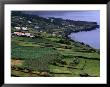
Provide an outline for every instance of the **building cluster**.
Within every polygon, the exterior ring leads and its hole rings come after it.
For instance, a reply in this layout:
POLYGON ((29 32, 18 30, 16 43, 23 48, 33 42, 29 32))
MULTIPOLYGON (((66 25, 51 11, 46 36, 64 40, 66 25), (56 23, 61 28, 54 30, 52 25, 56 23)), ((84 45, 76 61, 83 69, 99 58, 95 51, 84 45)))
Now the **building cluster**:
POLYGON ((28 31, 27 27, 13 27, 17 30, 16 31, 12 33, 12 36, 16 35, 17 36, 30 37, 35 37, 35 36, 28 32, 26 31, 28 31))

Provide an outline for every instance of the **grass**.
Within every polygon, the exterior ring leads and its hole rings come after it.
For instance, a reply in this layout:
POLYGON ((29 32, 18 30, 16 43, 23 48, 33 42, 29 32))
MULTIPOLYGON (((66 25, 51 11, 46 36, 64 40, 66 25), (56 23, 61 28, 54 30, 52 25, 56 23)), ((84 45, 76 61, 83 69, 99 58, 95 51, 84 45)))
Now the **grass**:
POLYGON ((30 41, 27 45, 27 42, 24 42, 16 43, 16 41, 12 41, 12 58, 19 58, 23 59, 32 58, 33 59, 40 58, 40 57, 48 55, 48 54, 51 55, 57 54, 57 53, 54 49, 46 47, 41 48, 43 47, 40 47, 40 45, 34 45, 32 43, 31 44, 32 45, 34 46, 31 46, 30 45, 30 41))
MULTIPOLYGON (((22 65, 22 67, 28 66, 28 69, 37 70, 35 71, 44 70, 49 70, 50 74, 51 74, 55 77, 75 77, 80 77, 81 72, 82 73, 86 73, 90 75, 91 76, 100 76, 100 56, 97 52, 93 52, 89 50, 92 49, 81 44, 77 42, 69 42, 72 44, 68 45, 65 43, 61 43, 57 42, 62 38, 54 37, 35 38, 19 37, 16 36, 12 38, 11 43, 11 56, 12 60, 14 59, 18 60, 22 60, 24 61, 22 65), (52 61, 55 61, 55 59, 59 59, 66 62, 66 64, 65 65, 61 63, 56 62, 57 65, 51 64, 52 61), (73 62, 76 57, 78 60, 78 64, 74 64, 74 62, 73 62), (70 64, 72 63, 73 65, 70 64)), ((15 76, 32 76, 28 73, 24 73, 20 71, 18 71, 12 70, 12 75, 15 76)), ((35 76, 39 76, 37 75, 32 75, 35 76)))
POLYGON ((99 76, 100 74, 100 70, 99 66, 100 68, 100 63, 99 62, 101 61, 90 60, 88 61, 87 62, 87 63, 85 67, 84 72, 87 72, 89 75, 94 76, 99 76))
POLYGON ((12 75, 12 76, 17 77, 38 77, 40 75, 27 73, 20 71, 13 70, 11 71, 12 75))

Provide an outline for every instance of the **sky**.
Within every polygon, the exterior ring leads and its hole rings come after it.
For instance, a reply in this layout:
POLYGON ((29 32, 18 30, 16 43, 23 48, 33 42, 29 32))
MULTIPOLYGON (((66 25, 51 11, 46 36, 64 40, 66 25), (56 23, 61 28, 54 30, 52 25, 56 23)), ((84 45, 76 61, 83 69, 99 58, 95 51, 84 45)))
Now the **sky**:
POLYGON ((96 22, 100 23, 100 11, 98 10, 75 10, 71 11, 23 11, 23 13, 27 14, 31 14, 36 15, 47 18, 47 17, 51 17, 60 18, 74 20, 89 21, 96 22))

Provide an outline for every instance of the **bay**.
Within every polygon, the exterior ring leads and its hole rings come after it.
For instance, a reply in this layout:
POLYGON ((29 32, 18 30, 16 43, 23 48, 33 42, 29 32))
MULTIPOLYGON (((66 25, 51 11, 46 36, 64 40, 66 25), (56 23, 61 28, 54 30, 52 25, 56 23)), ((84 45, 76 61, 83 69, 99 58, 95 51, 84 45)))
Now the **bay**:
POLYGON ((100 49, 100 29, 98 28, 95 30, 85 32, 87 31, 84 31, 76 33, 72 33, 69 35, 68 35, 72 40, 76 40, 77 41, 82 42, 89 45, 94 48, 99 49, 100 49))

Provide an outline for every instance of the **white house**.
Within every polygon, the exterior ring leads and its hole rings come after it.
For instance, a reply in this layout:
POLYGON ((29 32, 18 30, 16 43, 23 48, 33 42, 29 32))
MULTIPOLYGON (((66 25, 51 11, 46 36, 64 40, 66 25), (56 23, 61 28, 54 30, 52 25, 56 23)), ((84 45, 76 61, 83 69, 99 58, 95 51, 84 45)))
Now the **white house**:
POLYGON ((28 21, 28 23, 33 23, 30 21, 28 21))
POLYGON ((22 19, 24 18, 20 18, 18 19, 22 19))
POLYGON ((20 36, 24 35, 24 33, 20 32, 14 32, 14 34, 20 36))
POLYGON ((32 37, 36 37, 34 36, 30 33, 19 32, 15 32, 13 33, 12 34, 12 35, 23 36, 32 37))
POLYGON ((31 36, 31 34, 29 33, 25 33, 26 36, 31 36))
POLYGON ((33 27, 36 29, 37 29, 41 28, 38 26, 33 27))
POLYGON ((28 30, 27 27, 22 27, 22 30, 28 30))
POLYGON ((20 30, 22 28, 18 27, 13 27, 17 30, 20 30))
POLYGON ((55 19, 51 19, 51 22, 55 21, 53 20, 55 19))
POLYGON ((31 35, 30 37, 36 37, 32 35, 31 35))

